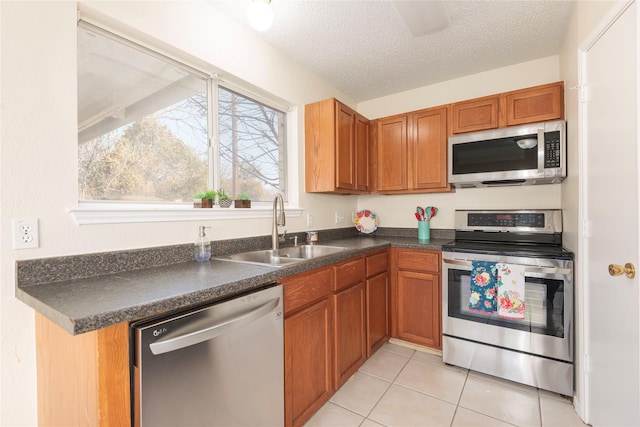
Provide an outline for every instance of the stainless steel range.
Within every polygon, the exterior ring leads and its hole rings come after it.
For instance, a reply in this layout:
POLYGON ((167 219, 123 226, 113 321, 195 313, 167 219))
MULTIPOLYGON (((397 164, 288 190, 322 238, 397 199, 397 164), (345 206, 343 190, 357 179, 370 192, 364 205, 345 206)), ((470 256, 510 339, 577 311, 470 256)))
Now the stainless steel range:
POLYGON ((455 212, 455 241, 443 246, 443 358, 444 362, 566 395, 573 396, 573 254, 562 248, 562 212, 558 210, 460 210, 455 212))

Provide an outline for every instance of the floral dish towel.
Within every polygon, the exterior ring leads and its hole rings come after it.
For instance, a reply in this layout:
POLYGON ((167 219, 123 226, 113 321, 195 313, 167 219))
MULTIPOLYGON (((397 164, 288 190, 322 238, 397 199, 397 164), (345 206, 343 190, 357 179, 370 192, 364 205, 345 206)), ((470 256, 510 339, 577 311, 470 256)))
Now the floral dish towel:
POLYGON ((496 302, 496 263, 481 261, 472 261, 472 265, 470 286, 469 309, 487 314, 491 314, 495 312, 497 307, 496 302))
POLYGON ((498 305, 498 316, 505 318, 521 320, 525 318, 525 298, 524 300, 525 290, 524 266, 501 263, 496 263, 497 277, 498 305))

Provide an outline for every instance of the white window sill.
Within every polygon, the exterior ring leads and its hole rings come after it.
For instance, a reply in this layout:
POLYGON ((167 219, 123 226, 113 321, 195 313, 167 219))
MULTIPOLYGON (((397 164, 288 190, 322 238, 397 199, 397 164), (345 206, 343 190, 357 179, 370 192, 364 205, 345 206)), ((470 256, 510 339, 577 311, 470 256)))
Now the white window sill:
MULTIPOLYGON (((218 207, 208 208, 195 208, 187 206, 146 206, 142 205, 128 206, 113 204, 93 204, 86 206, 81 206, 68 211, 78 225, 95 224, 164 222, 177 221, 226 220, 240 220, 272 217, 272 207, 263 206, 248 208, 222 208, 218 207)), ((285 207, 286 216, 297 217, 301 216, 304 209, 300 208, 285 207)))

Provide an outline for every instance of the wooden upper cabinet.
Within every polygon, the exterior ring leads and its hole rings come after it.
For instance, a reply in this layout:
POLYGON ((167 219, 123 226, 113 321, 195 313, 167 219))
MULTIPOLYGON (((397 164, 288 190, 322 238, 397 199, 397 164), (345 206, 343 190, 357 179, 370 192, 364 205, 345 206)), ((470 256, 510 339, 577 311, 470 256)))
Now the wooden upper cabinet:
POLYGON ((402 115, 389 117, 378 120, 377 139, 377 183, 379 191, 407 190, 407 130, 408 116, 404 114, 402 115))
POLYGON ((422 190, 447 188, 447 111, 446 107, 424 110, 411 114, 410 121, 412 125, 410 151, 410 158, 412 162, 412 182, 411 188, 422 190))
POLYGON ((495 96, 485 97, 456 103, 452 104, 452 117, 451 122, 452 134, 461 133, 498 128, 499 124, 498 116, 499 96, 495 96))
POLYGON ((521 90, 511 92, 504 94, 506 106, 506 126, 510 126, 549 120, 562 119, 564 116, 564 86, 563 81, 551 84, 543 85, 521 90))
POLYGON ((564 118, 564 82, 552 83, 475 99, 455 103, 451 105, 451 133, 455 134, 492 129, 564 118))
POLYGON ((336 152, 335 162, 336 174, 336 188, 343 189, 351 190, 355 189, 355 112, 346 106, 336 102, 336 138, 335 142, 336 152))
POLYGON ((355 121, 355 189, 362 192, 368 192, 370 188, 370 172, 369 168, 370 160, 370 121, 356 112, 355 121))
POLYGON ((305 183, 307 192, 330 192, 350 194, 367 192, 369 188, 369 120, 335 99, 331 98, 305 106, 305 183))
POLYGON ((447 181, 447 107, 438 107, 418 111, 406 114, 383 118, 377 121, 376 143, 377 151, 376 173, 377 191, 383 193, 409 193, 443 191, 450 191, 447 181))

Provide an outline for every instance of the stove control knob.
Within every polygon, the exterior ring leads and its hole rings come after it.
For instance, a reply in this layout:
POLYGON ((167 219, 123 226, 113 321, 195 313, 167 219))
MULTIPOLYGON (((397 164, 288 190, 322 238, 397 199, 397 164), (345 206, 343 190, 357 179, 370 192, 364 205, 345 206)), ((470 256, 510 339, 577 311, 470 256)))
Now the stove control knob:
POLYGON ((635 276, 635 266, 631 263, 626 263, 624 267, 619 265, 614 264, 610 264, 608 268, 609 274, 612 276, 618 276, 624 274, 630 279, 633 279, 635 276))

